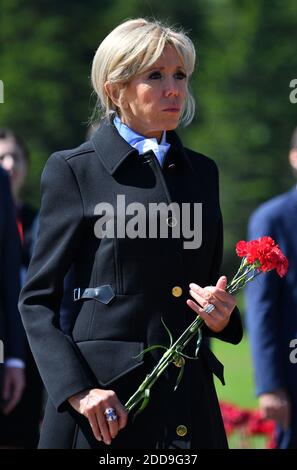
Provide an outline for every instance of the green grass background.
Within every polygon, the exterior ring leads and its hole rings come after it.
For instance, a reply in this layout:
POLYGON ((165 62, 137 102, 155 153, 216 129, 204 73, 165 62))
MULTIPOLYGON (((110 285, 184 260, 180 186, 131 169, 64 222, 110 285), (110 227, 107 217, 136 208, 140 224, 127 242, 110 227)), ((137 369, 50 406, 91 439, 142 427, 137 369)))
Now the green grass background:
MULTIPOLYGON (((217 393, 219 400, 225 401, 234 404, 243 408, 254 409, 258 409, 258 401, 255 395, 254 388, 253 368, 251 358, 251 354, 248 339, 245 333, 243 339, 239 345, 234 345, 213 339, 211 345, 213 352, 224 365, 225 386, 214 376, 217 393)), ((253 436, 248 438, 238 431, 228 436, 228 442, 231 449, 245 448, 250 449, 265 449, 267 440, 265 436, 253 436)))
POLYGON ((258 403, 254 393, 254 383, 252 366, 249 346, 247 337, 245 334, 240 344, 234 345, 217 340, 212 340, 212 349, 214 353, 224 365, 225 386, 215 377, 216 390, 220 400, 231 402, 245 408, 256 408, 258 403))

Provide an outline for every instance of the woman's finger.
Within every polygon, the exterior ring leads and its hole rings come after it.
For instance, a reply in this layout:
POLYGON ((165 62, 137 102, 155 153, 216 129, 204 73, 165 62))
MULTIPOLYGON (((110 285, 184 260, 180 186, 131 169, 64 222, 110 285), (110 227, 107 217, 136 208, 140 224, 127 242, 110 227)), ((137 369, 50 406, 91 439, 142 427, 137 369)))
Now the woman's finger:
POLYGON ((99 408, 96 413, 96 415, 100 430, 103 440, 105 444, 110 445, 112 440, 109 429, 109 426, 107 422, 103 411, 99 408))
POLYGON ((205 322, 208 326, 212 325, 214 321, 213 311, 211 314, 207 314, 199 305, 192 300, 188 298, 187 303, 197 314, 201 316, 201 317, 205 322))
POLYGON ((234 297, 226 291, 214 286, 208 286, 204 288, 203 288, 198 285, 194 283, 192 283, 189 285, 192 290, 207 300, 211 298, 215 297, 225 303, 231 302, 232 304, 235 300, 234 297))
POLYGON ((117 436, 119 429, 118 420, 113 420, 115 421, 107 421, 107 423, 109 427, 109 432, 112 439, 113 439, 117 436))
POLYGON ((191 289, 190 289, 189 293, 200 305, 200 306, 204 307, 208 305, 210 303, 216 306, 216 301, 211 295, 207 296, 204 296, 199 293, 198 292, 191 289), (209 298, 206 298, 207 297, 209 298))
POLYGON ((234 305, 236 304, 236 300, 232 295, 225 291, 217 288, 207 287, 207 288, 212 294, 214 296, 222 302, 227 304, 234 305))
POLYGON ((99 425, 97 419, 96 413, 92 412, 89 414, 88 415, 88 420, 92 429, 93 433, 95 437, 98 441, 102 441, 102 437, 100 431, 99 425))
POLYGON ((119 420, 117 407, 114 405, 110 406, 108 406, 105 411, 104 414, 107 424, 109 427, 110 436, 111 436, 113 440, 117 435, 119 431, 119 420))
POLYGON ((120 430, 126 427, 128 420, 128 414, 126 410, 122 405, 120 402, 118 408, 117 406, 118 422, 118 426, 119 430, 120 430))
POLYGON ((229 306, 224 303, 223 303, 212 297, 209 298, 209 300, 206 300, 194 291, 190 290, 189 292, 192 297, 197 301, 200 306, 204 308, 209 304, 211 304, 215 306, 217 313, 221 313, 223 317, 231 315, 230 314, 230 306, 229 306))
POLYGON ((217 332, 221 331, 227 324, 229 320, 229 316, 227 315, 223 315, 216 309, 208 315, 197 303, 196 304, 193 300, 189 299, 187 301, 187 305, 195 311, 204 321, 207 326, 214 331, 217 332))

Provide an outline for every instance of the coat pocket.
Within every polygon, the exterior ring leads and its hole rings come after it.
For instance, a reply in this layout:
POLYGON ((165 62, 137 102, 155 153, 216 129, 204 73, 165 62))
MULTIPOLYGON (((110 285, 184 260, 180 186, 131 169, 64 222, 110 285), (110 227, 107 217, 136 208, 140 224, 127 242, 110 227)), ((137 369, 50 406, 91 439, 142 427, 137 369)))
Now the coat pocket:
POLYGON ((104 387, 108 386, 115 381, 140 366, 144 363, 143 356, 135 357, 143 351, 144 347, 144 342, 135 342, 108 340, 87 340, 89 341, 76 342, 77 346, 92 372, 95 376, 99 384, 104 387))

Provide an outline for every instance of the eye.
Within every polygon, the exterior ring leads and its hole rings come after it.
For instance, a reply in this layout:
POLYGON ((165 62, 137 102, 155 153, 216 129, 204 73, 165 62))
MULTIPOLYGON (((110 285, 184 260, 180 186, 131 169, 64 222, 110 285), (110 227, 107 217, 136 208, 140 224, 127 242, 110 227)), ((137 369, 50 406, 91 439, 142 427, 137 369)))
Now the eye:
POLYGON ((158 71, 153 71, 155 72, 151 72, 149 75, 149 79, 160 79, 161 77, 161 73, 158 71))
POLYGON ((175 78, 179 80, 182 80, 187 78, 187 76, 184 72, 180 71, 179 71, 175 73, 175 78))

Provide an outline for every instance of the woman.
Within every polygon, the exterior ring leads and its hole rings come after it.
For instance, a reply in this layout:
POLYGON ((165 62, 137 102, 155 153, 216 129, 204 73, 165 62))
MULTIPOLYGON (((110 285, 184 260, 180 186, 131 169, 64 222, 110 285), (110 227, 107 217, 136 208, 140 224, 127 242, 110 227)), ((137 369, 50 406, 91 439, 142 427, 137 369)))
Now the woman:
MULTIPOLYGON (((195 53, 194 46, 188 37, 156 22, 137 19, 127 21, 113 30, 100 45, 93 60, 92 81, 101 109, 106 116, 89 141, 75 149, 52 154, 42 174, 42 198, 39 236, 20 301, 20 309, 27 333, 49 396, 40 444, 40 448, 104 448, 107 444, 112 448, 218 448, 227 446, 225 434, 213 382, 212 371, 222 378, 222 366, 203 343, 197 361, 187 361, 183 379, 177 391, 172 392, 179 370, 173 365, 153 387, 149 407, 133 422, 123 406, 161 355, 157 349, 143 357, 138 354, 152 344, 168 345, 167 333, 161 321, 161 317, 175 338, 193 321, 193 315, 199 313, 205 321, 204 336, 214 336, 236 344, 242 337, 241 322, 234 298, 225 292, 226 278, 218 276, 222 253, 222 227, 218 196, 218 178, 216 164, 207 157, 186 149, 173 131, 182 119, 189 123, 194 113, 193 100, 188 89, 188 79, 194 69, 195 53), (58 314, 64 275, 73 263, 80 281, 74 293, 74 325, 71 335, 67 336, 60 331, 58 314), (179 210, 184 208, 182 215, 183 231, 177 235, 179 210), (195 225, 193 245, 187 240, 193 221, 195 225), (202 224, 196 220, 202 209, 202 224)), ((190 355, 195 349, 194 340, 187 348, 190 355)))

